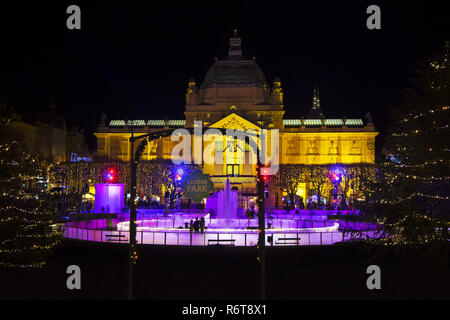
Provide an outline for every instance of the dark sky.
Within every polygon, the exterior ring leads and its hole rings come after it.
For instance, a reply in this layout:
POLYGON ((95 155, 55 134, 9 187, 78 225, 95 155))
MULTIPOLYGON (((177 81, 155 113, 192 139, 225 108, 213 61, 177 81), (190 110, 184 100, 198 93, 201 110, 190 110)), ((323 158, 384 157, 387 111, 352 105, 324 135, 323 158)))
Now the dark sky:
POLYGON ((320 81, 321 105, 326 117, 363 117, 368 110, 372 112, 376 126, 383 130, 386 121, 388 107, 398 103, 400 89, 406 84, 416 62, 438 49, 449 34, 448 12, 443 2, 427 1, 311 1, 272 1, 268 2, 220 1, 197 2, 193 1, 99 1, 51 1, 0 3, 0 102, 30 113, 40 108, 45 110, 52 96, 58 110, 91 133, 98 125, 101 111, 114 118, 160 119, 166 117, 183 120, 185 92, 188 78, 194 77, 199 84, 215 57, 224 57, 233 28, 237 27, 242 38, 244 54, 249 57, 255 57, 270 84, 276 76, 280 77, 284 88, 286 117, 293 118, 306 114, 312 102, 313 82, 320 81), (71 31, 66 28, 66 7, 71 4, 79 4, 82 12, 82 31, 71 31), (382 30, 366 29, 366 7, 374 3, 381 7, 382 30))

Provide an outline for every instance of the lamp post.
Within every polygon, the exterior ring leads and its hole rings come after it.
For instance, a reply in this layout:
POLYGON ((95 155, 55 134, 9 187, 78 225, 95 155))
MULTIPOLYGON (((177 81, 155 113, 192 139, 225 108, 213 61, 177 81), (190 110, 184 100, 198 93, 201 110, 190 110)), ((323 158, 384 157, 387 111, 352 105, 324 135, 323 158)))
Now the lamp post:
MULTIPOLYGON (((134 274, 138 256, 137 254, 136 229, 136 203, 135 205, 137 182, 137 164, 148 142, 170 136, 174 130, 165 130, 157 132, 145 134, 135 137, 133 129, 130 127, 131 135, 129 140, 131 149, 130 154, 130 182, 131 186, 130 195, 130 202, 129 245, 129 283, 128 298, 131 300, 134 296, 134 274), (134 142, 141 139, 145 139, 138 145, 134 153, 134 142)), ((261 173, 262 165, 260 161, 258 144, 256 142, 257 168, 257 187, 258 223, 258 229, 259 233, 257 250, 258 252, 258 261, 261 267, 260 271, 261 275, 261 298, 263 301, 266 297, 266 280, 265 247, 265 217, 264 194, 264 180, 261 173)), ((227 134, 226 129, 217 129, 221 132, 227 134)), ((194 128, 185 128, 192 134, 194 128)))
POLYGON ((334 205, 334 209, 336 210, 338 203, 338 197, 340 193, 341 189, 340 190, 341 186, 340 186, 342 179, 342 172, 338 169, 334 169, 330 174, 330 178, 333 184, 334 188, 333 193, 334 201, 335 199, 334 205))
POLYGON ((130 126, 131 135, 129 140, 130 142, 130 183, 131 187, 130 194, 130 205, 129 242, 129 276, 128 299, 132 300, 134 296, 134 277, 135 267, 138 258, 137 249, 136 232, 137 234, 136 221, 136 205, 135 201, 136 197, 137 181, 137 165, 142 154, 148 142, 165 137, 170 136, 174 130, 166 130, 158 132, 145 134, 135 137, 133 128, 130 126), (134 142, 141 139, 145 139, 139 143, 139 145, 134 152, 134 142))
POLYGON ((135 201, 136 197, 136 177, 137 161, 134 155, 134 143, 135 139, 133 129, 131 129, 130 146, 131 144, 130 161, 130 172, 131 170, 130 183, 131 187, 130 194, 130 210, 129 233, 129 244, 129 288, 128 297, 131 301, 133 299, 134 289, 134 273, 135 265, 137 261, 137 257, 136 244, 137 246, 136 237, 136 205, 135 201))
MULTIPOLYGON (((258 255, 257 259, 260 265, 260 299, 265 301, 266 297, 266 247, 265 240, 266 242, 265 223, 265 174, 262 173, 263 166, 261 162, 260 155, 260 147, 258 147, 258 143, 256 143, 257 165, 256 167, 257 171, 257 195, 258 217, 258 231, 259 233, 257 250, 258 248, 258 255)), ((263 120, 262 128, 267 128, 268 123, 266 119, 263 120)), ((261 138, 258 142, 262 143, 261 138)), ((261 144, 261 150, 263 147, 261 144)))
POLYGON ((265 217, 264 180, 261 172, 262 166, 259 157, 259 153, 258 151, 257 162, 257 195, 258 217, 258 231, 259 233, 257 251, 258 251, 258 255, 257 259, 260 265, 260 296, 261 300, 266 300, 266 269, 265 234, 265 217))

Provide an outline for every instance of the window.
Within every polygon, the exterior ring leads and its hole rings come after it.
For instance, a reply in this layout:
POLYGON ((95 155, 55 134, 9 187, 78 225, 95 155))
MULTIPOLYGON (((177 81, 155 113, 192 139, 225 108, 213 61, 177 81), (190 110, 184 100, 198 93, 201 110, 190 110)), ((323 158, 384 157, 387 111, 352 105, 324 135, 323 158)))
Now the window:
POLYGON ((223 152, 224 146, 223 140, 216 140, 214 141, 215 145, 214 148, 215 148, 214 152, 223 152))
POLYGON ((228 165, 227 166, 227 175, 230 176, 239 176, 239 165, 237 164, 230 164, 228 165))

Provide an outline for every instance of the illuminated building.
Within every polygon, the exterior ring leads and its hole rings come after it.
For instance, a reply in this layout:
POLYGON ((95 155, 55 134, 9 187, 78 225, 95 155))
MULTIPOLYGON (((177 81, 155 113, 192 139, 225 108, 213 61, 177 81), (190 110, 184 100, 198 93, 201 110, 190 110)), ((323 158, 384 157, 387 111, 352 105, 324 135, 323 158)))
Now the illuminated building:
MULTIPOLYGON (((186 95, 185 120, 132 120, 127 123, 123 120, 112 120, 108 123, 101 123, 95 134, 97 138, 97 155, 128 162, 130 158, 130 127, 134 128, 134 134, 154 132, 164 129, 192 128, 195 121, 201 121, 203 128, 219 128, 244 130, 251 129, 258 131, 262 128, 279 129, 279 142, 280 164, 303 164, 307 165, 328 164, 349 164, 362 163, 373 164, 375 160, 375 139, 377 133, 369 116, 366 122, 361 119, 325 119, 321 113, 318 88, 314 89, 312 108, 306 118, 284 119, 283 91, 280 79, 276 77, 270 88, 263 72, 254 59, 245 59, 242 54, 242 41, 235 31, 230 40, 228 55, 223 61, 216 58, 199 87, 194 79, 189 79, 186 95)), ((203 164, 203 172, 210 175, 216 189, 222 189, 227 178, 238 192, 243 204, 255 196, 256 180, 256 166, 236 156, 224 159, 223 164, 203 164)), ((142 160, 171 159, 171 150, 177 142, 166 137, 148 144, 142 156, 142 160)), ((306 181, 299 189, 299 195, 305 199, 309 194, 306 181)), ((271 195, 273 203, 280 203, 282 195, 271 195)), ((235 146, 235 153, 244 152, 246 160, 250 155, 248 148, 238 151, 235 146)))
POLYGON ((24 114, 15 114, 9 123, 5 130, 7 135, 19 141, 26 152, 38 156, 43 167, 47 167, 52 164, 68 162, 81 157, 85 160, 90 154, 82 132, 75 128, 68 127, 64 116, 55 112, 55 105, 51 103, 47 111, 41 110, 32 115, 24 114))

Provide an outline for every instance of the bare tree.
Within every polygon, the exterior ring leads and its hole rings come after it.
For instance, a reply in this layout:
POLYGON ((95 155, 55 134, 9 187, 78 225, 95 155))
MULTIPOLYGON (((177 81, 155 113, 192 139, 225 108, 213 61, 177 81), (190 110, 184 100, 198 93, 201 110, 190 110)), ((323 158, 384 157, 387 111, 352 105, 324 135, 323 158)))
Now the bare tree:
POLYGON ((272 176, 270 184, 272 189, 274 190, 276 189, 286 193, 290 201, 288 209, 295 209, 294 203, 296 194, 300 183, 305 177, 305 165, 280 165, 279 171, 276 175, 272 176))
POLYGON ((347 208, 347 202, 350 190, 352 190, 354 197, 363 196, 367 192, 368 188, 368 184, 373 180, 374 176, 374 166, 369 164, 359 163, 361 164, 344 165, 340 165, 340 170, 342 177, 340 193, 342 205, 343 210, 347 208))
POLYGON ((371 164, 358 164, 354 169, 356 173, 351 183, 351 187, 353 191, 355 198, 359 198, 363 197, 366 201, 370 198, 370 194, 374 191, 375 176, 376 172, 375 170, 375 166, 371 164))
POLYGON ((319 203, 325 192, 330 183, 329 174, 329 165, 308 165, 306 171, 307 181, 309 181, 310 186, 317 194, 319 203))

